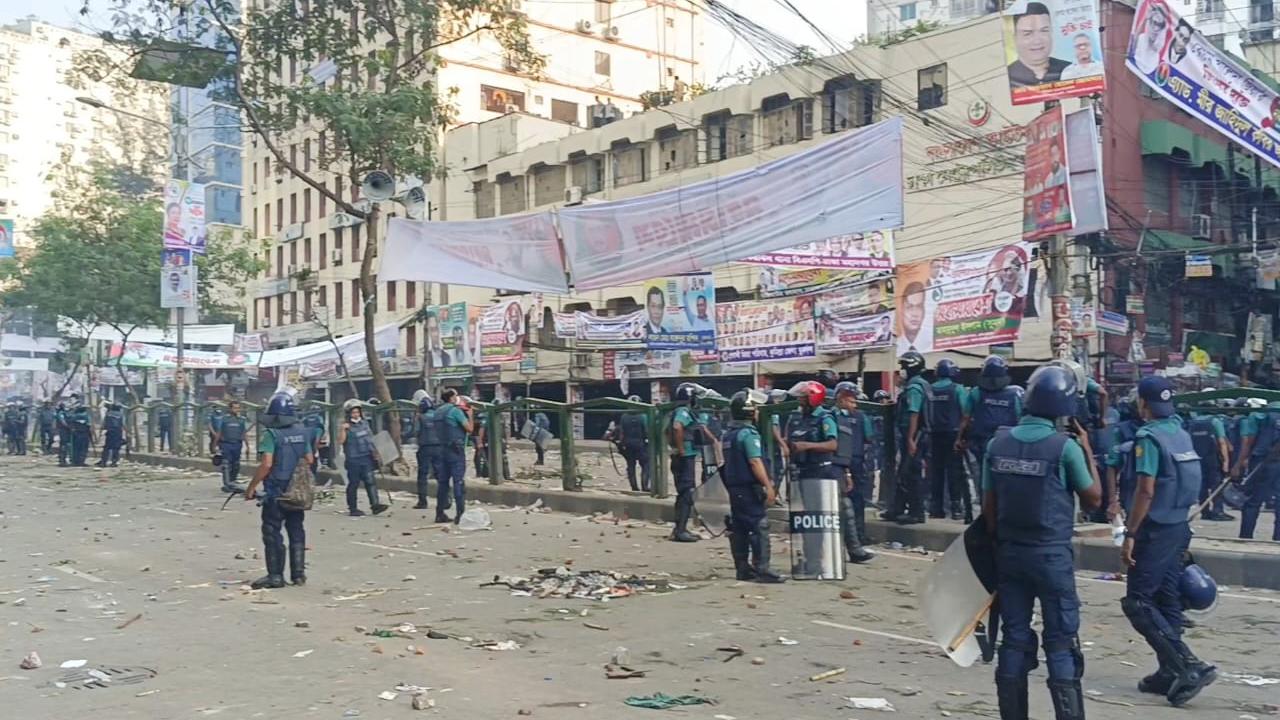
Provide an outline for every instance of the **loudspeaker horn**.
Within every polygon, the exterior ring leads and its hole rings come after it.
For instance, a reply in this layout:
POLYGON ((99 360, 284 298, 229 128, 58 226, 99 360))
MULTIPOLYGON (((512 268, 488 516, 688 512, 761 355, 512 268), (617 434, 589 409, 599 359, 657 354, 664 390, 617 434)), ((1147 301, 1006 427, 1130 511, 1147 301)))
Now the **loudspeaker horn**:
POLYGON ((426 198, 424 189, 420 186, 416 186, 408 189, 405 193, 401 201, 409 218, 417 220, 423 219, 426 214, 426 198))
POLYGON ((376 202, 387 200, 395 196, 396 185, 395 180, 387 173, 379 169, 366 175, 362 183, 361 190, 364 197, 376 202))

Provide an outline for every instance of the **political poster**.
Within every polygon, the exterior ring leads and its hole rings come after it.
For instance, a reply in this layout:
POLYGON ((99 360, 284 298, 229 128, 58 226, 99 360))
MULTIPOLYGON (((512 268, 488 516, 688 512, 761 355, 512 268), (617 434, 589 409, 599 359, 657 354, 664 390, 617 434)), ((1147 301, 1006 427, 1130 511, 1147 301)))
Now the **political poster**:
POLYGON ((897 345, 899 353, 914 350, 922 353, 1017 341, 1027 300, 1030 245, 1018 243, 963 254, 899 265, 896 272, 895 295, 897 345))
MULTIPOLYGON (((721 364, 719 354, 714 352, 708 353, 686 350, 648 350, 644 351, 606 351, 606 358, 612 354, 612 374, 605 374, 605 380, 615 380, 625 375, 629 381, 635 379, 666 378, 708 376, 726 374, 725 366, 721 364)), ((739 368, 732 372, 742 372, 739 368)))
POLYGON ((577 338, 577 319, 576 314, 572 312, 566 313, 558 312, 554 312, 552 316, 555 334, 558 339, 572 340, 577 338))
POLYGON ((480 361, 484 364, 492 364, 519 361, 523 355, 526 333, 526 321, 520 299, 516 298, 506 298, 493 305, 482 309, 482 313, 479 319, 480 347, 480 361))
POLYGON ((178 179, 169 179, 166 183, 164 192, 165 214, 163 237, 165 248, 186 250, 199 254, 205 254, 207 243, 207 236, 205 206, 205 185, 178 179))
POLYGON ((716 339, 720 360, 725 363, 741 363, 763 361, 779 361, 814 357, 816 353, 812 297, 731 303, 719 305, 716 309, 716 339))
POLYGON ((1099 330, 1105 333, 1112 334, 1126 335, 1129 331, 1129 323, 1128 318, 1124 314, 1112 311, 1100 310, 1096 318, 1095 322, 1099 330))
POLYGON ((1066 158, 1066 134, 1061 105, 1042 113, 1028 125, 1025 159, 1023 229, 1023 240, 1034 240, 1070 230, 1073 224, 1070 189, 1066 158))
POLYGON ((265 332, 256 332, 254 333, 235 334, 233 344, 233 349, 237 352, 261 352, 265 350, 267 346, 267 337, 265 332))
MULTIPOLYGON (((178 355, 177 348, 132 342, 125 343, 111 342, 109 354, 113 364, 118 357, 121 365, 129 367, 178 367, 178 355)), ((191 369, 239 369, 257 366, 261 359, 261 353, 213 352, 184 349, 182 363, 184 367, 191 369)))
POLYGON ((14 220, 10 219, 0 219, 0 257, 13 257, 15 253, 14 220))
POLYGON ((1039 104, 1045 101, 1099 94, 1105 89, 1103 50, 1100 40, 1100 26, 1097 0, 1015 0, 1004 10, 1003 19, 1007 73, 1013 105, 1039 104))
POLYGON ((194 310, 197 306, 197 272, 192 251, 183 249, 171 249, 167 248, 162 251, 162 266, 160 276, 160 307, 167 309, 181 308, 194 310))
POLYGON ((461 302, 445 305, 428 305, 426 319, 426 332, 427 352, 431 359, 432 378, 465 377, 471 374, 472 358, 469 338, 468 307, 466 303, 461 302))
POLYGON ((575 335, 578 347, 586 348, 597 347, 627 347, 642 348, 646 346, 646 327, 647 314, 645 310, 638 310, 621 316, 607 317, 579 311, 574 314, 575 335))
POLYGON ((1082 298, 1072 297, 1070 303, 1073 335, 1077 337, 1086 337, 1095 335, 1098 331, 1098 313, 1096 305, 1092 302, 1087 302, 1082 298))
POLYGON ((863 282, 869 277, 879 273, 851 270, 835 270, 823 268, 794 268, 766 265, 759 268, 758 288, 761 297, 768 298, 788 297, 822 291, 834 290, 863 282))
POLYGON ((817 337, 818 352, 837 352, 855 349, 865 349, 891 346, 894 338, 893 296, 887 279, 867 283, 840 291, 819 293, 812 298, 817 337))
POLYGON ((1165 0, 1141 0, 1136 6, 1125 65, 1153 90, 1173 104, 1234 142, 1250 150, 1274 165, 1280 166, 1280 132, 1275 125, 1280 119, 1280 95, 1222 50, 1218 49, 1186 20, 1175 12, 1165 0))
POLYGON ((832 237, 771 253, 750 256, 741 261, 745 263, 764 265, 870 271, 892 271, 894 262, 893 232, 876 230, 868 233, 856 233, 832 237))
POLYGON ((710 353, 715 352, 715 291, 713 275, 709 272, 652 279, 645 283, 644 334, 646 348, 651 349, 694 350, 710 353))

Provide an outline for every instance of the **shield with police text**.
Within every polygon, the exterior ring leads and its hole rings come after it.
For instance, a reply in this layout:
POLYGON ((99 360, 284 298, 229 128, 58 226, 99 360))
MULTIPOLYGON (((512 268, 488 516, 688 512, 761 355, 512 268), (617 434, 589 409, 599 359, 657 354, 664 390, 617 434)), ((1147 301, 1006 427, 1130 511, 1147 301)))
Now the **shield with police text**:
POLYGON ((843 580, 845 576, 844 548, 841 541, 841 497, 839 481, 833 478, 803 477, 791 482, 788 497, 792 566, 792 578, 797 579, 824 580, 843 580))

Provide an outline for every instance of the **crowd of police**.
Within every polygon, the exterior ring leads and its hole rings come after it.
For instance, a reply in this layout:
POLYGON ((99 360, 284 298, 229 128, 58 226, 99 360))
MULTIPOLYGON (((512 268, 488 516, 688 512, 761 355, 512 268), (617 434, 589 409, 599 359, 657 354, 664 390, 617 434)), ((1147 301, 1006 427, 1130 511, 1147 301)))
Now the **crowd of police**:
MULTIPOLYGON (((51 456, 56 452, 60 466, 87 467, 91 449, 97 442, 91 411, 78 394, 71 394, 68 401, 55 403, 42 401, 36 409, 34 424, 31 413, 23 399, 13 398, 6 402, 0 421, 4 435, 6 452, 10 455, 28 455, 28 438, 38 438, 42 455, 51 456)), ((101 456, 96 465, 101 467, 118 465, 121 450, 127 448, 127 440, 123 409, 118 403, 105 405, 105 412, 101 420, 102 436, 101 456)))

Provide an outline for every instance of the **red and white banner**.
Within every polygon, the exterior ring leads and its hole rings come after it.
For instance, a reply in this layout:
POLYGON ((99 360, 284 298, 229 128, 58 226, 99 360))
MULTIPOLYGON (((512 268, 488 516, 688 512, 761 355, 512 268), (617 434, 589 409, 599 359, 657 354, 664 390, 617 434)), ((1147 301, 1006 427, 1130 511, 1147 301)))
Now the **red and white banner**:
MULTIPOLYGON (((110 357, 114 360, 122 357, 121 364, 128 367, 177 367, 178 362, 177 348, 130 342, 123 345, 118 342, 113 342, 110 347, 110 357)), ((236 369, 257 366, 261 357, 261 353, 231 353, 184 350, 182 362, 184 367, 195 369, 236 369)))
POLYGON ((522 358, 527 330, 525 316, 519 298, 508 298, 484 309, 479 321, 480 345, 480 363, 487 364, 518 361, 522 358))
POLYGON ((562 255, 551 213, 544 212, 480 220, 445 222, 428 222, 397 218, 389 219, 384 255, 379 273, 379 281, 413 281, 444 282, 469 286, 527 291, 542 291, 566 294, 568 290, 562 255))

